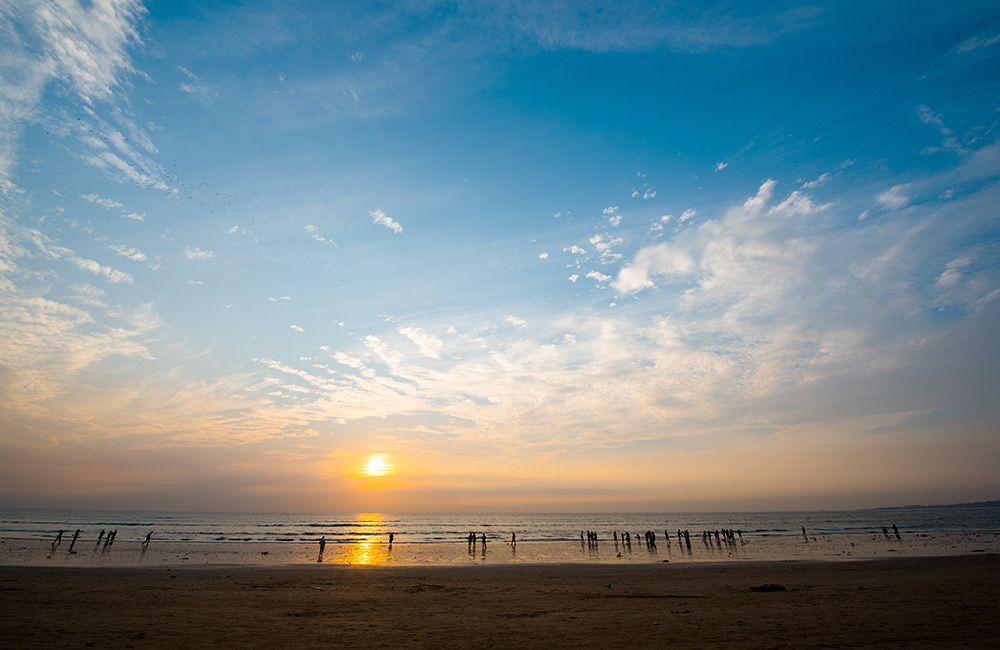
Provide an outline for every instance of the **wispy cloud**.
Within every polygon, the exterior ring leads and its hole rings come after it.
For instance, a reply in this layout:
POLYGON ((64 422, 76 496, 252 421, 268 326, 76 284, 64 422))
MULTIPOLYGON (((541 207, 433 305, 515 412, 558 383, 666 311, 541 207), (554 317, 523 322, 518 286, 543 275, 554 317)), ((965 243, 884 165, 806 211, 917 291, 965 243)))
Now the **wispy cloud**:
POLYGON ((184 256, 190 260, 202 260, 214 258, 214 253, 211 251, 203 250, 196 247, 185 247, 184 252, 184 256))
POLYGON ((377 209, 369 213, 369 214, 375 224, 381 225, 391 230, 395 233, 398 234, 403 231, 403 227, 397 222, 388 216, 380 209, 377 209))
POLYGON ((911 200, 907 193, 909 186, 908 184, 896 185, 881 193, 876 197, 879 204, 884 207, 893 210, 901 209, 907 206, 911 200))
POLYGON ((440 353, 443 346, 444 342, 433 335, 425 331, 418 327, 407 325, 396 327, 398 332, 412 341, 420 350, 425 356, 436 359, 440 357, 440 353))

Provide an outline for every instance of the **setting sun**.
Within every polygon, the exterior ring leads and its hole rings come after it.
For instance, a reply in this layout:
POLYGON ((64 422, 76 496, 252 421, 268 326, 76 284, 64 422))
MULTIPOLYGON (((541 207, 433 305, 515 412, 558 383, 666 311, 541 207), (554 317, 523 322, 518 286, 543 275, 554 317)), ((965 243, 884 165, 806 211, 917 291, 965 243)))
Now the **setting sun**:
POLYGON ((364 466, 363 473, 367 476, 383 476, 391 472, 391 466, 386 460, 384 454, 374 454, 364 466))

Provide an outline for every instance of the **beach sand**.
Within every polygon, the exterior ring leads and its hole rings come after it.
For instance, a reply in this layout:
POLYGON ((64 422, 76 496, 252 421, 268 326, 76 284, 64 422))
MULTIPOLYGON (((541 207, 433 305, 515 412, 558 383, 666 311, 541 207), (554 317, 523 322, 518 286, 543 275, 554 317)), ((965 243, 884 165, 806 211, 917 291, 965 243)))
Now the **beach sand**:
POLYGON ((1000 648, 1000 555, 976 554, 946 557, 912 557, 852 561, 505 564, 458 566, 348 566, 328 563, 291 566, 52 567, 0 565, 0 644, 5 648, 477 648, 608 648, 631 647, 723 648, 1000 648), (783 585, 787 591, 755 592, 750 588, 769 583, 783 585))

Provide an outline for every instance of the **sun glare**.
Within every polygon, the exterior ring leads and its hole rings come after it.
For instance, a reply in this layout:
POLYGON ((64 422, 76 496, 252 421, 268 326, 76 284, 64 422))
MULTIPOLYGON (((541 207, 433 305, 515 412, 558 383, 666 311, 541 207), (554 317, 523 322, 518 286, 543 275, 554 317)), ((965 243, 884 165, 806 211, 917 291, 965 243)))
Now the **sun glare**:
POLYGON ((389 473, 391 469, 391 465, 386 460, 383 454, 374 454, 367 462, 364 466, 363 473, 367 476, 383 476, 389 473))

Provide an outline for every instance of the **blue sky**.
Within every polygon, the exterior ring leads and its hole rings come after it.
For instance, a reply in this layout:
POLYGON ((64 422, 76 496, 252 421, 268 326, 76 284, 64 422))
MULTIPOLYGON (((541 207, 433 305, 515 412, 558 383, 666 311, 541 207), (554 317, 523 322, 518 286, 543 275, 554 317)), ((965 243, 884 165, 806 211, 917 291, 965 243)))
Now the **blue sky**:
POLYGON ((277 510, 662 510, 850 507, 989 499, 997 496, 998 272, 1000 13, 992 3, 736 3, 705 7, 698 3, 338 3, 18 2, 0 1, 0 423, 0 495, 8 505, 277 510), (364 469, 374 453, 393 469, 376 477, 364 469))

